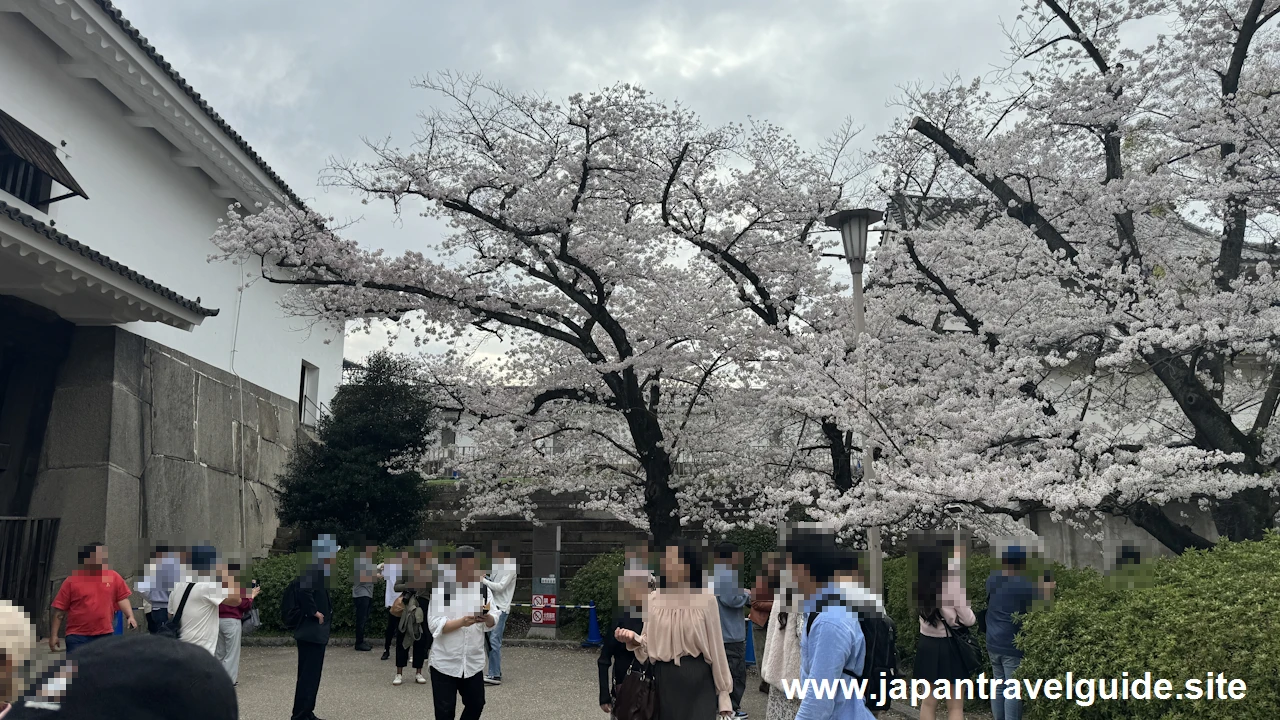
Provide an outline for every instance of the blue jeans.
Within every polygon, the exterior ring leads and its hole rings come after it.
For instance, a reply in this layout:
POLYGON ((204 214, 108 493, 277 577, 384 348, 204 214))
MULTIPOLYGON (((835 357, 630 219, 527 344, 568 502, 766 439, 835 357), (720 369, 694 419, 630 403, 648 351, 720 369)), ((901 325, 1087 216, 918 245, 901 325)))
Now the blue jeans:
POLYGON ((91 636, 85 635, 69 635, 64 636, 65 641, 66 651, 68 655, 81 647, 94 641, 113 636, 112 634, 96 635, 91 636))
POLYGON ((489 644, 488 671, 488 676, 494 678, 501 678, 501 652, 502 638, 509 612, 503 612, 498 616, 494 628, 489 632, 487 640, 489 644))
MULTIPOLYGON (((994 720, 1021 720, 1022 714, 1022 701, 1018 699, 1006 699, 1003 692, 1004 686, 1003 683, 998 687, 998 691, 991 701, 994 720)), ((991 654, 990 658, 992 663, 992 679, 998 679, 1012 681, 1022 658, 1007 655, 991 654)))

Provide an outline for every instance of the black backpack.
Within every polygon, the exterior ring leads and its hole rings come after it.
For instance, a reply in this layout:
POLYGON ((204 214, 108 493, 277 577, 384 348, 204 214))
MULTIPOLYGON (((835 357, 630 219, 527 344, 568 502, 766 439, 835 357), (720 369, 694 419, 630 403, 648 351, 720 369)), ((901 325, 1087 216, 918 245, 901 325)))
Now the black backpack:
POLYGON ((282 623, 286 629, 295 630, 302 622, 302 608, 298 598, 300 579, 294 579, 284 590, 281 603, 281 617, 282 623))
MULTIPOLYGON (((879 698, 880 682, 884 678, 887 691, 899 676, 896 642, 896 629, 890 617, 886 614, 858 612, 858 616, 865 643, 864 668, 862 674, 857 675, 845 668, 844 673, 861 681, 866 681, 866 696, 864 700, 867 708, 874 711, 888 710, 891 706, 891 699, 887 696, 879 698)), ((839 597, 819 601, 816 611, 807 614, 805 631, 807 635, 818 615, 826 606, 840 603, 839 597)))

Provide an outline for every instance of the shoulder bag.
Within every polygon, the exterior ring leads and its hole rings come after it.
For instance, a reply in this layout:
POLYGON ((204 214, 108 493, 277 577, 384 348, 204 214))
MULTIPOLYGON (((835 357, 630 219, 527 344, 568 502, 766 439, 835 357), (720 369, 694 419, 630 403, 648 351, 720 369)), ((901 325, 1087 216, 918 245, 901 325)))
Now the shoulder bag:
POLYGON ((626 676, 613 691, 613 717, 617 720, 656 720, 658 712, 658 691, 651 663, 633 663, 626 676))
POLYGON ((162 636, 180 640, 182 616, 189 596, 196 583, 190 582, 184 592, 176 612, 157 630, 156 634, 162 636))
POLYGON ((943 619, 943 624, 946 629, 948 640, 957 656, 965 673, 966 677, 972 677, 981 666, 981 652, 975 638, 971 634, 968 627, 961 625, 953 628, 943 619))
POLYGON ((261 622, 258 608, 255 606, 242 616, 242 634, 249 634, 255 631, 261 626, 261 622))

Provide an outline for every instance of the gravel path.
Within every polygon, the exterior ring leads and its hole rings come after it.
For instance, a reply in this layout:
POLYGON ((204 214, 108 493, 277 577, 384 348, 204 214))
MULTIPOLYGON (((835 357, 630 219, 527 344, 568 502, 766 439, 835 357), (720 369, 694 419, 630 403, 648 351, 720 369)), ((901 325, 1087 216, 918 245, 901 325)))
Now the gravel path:
MULTIPOLYGON (((487 720, 607 720, 597 704, 597 651, 556 648, 512 647, 503 649, 503 685, 486 688, 486 705, 483 716, 487 720)), ((359 719, 364 720, 427 720, 433 716, 430 685, 414 685, 410 668, 405 684, 394 688, 390 683, 394 673, 393 661, 379 661, 381 647, 370 653, 357 652, 347 645, 328 648, 316 715, 327 720, 359 719)), ((238 692, 242 720, 287 720, 291 708, 296 667, 296 650, 291 647, 245 647, 242 654, 238 692)), ((743 707, 754 720, 764 720, 765 695, 758 691, 759 679, 751 669, 743 707)))

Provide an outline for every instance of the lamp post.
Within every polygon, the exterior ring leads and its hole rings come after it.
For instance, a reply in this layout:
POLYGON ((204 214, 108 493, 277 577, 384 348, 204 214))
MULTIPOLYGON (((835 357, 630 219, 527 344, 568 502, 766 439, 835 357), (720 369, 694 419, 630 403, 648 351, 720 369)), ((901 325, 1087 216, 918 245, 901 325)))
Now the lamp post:
MULTIPOLYGON (((859 339, 866 331, 865 320, 865 300, 863 292, 863 271, 867 254, 869 230, 870 226, 883 220, 883 212, 873 209, 861 208, 839 211, 825 218, 826 226, 840 230, 844 253, 852 275, 855 332, 859 339)), ((880 527, 870 527, 867 533, 868 554, 870 562, 869 582, 871 591, 882 595, 882 553, 880 527)), ((874 478, 873 452, 869 436, 864 441, 862 467, 864 480, 874 478)))

